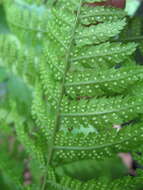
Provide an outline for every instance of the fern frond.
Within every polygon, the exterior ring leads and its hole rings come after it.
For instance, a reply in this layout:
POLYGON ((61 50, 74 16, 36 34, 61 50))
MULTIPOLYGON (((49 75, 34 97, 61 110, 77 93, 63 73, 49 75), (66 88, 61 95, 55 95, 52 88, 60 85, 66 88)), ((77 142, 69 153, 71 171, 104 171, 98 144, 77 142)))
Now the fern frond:
MULTIPOLYGON (((35 139, 30 139, 26 123, 28 121, 18 114, 14 116, 15 120, 14 124, 19 141, 24 144, 28 153, 33 156, 40 166, 45 167, 45 175, 41 190, 45 190, 47 184, 49 189, 62 190, 66 189, 70 190, 74 189, 78 190, 99 189, 123 189, 125 184, 129 185, 128 181, 121 186, 122 180, 114 183, 103 183, 103 179, 99 182, 94 181, 85 183, 67 178, 60 179, 58 184, 54 171, 51 172, 50 167, 60 163, 69 163, 86 159, 92 159, 103 160, 114 155, 120 151, 130 151, 130 149, 138 147, 142 142, 142 128, 141 124, 132 125, 124 128, 118 133, 111 127, 115 124, 120 124, 133 120, 142 116, 142 110, 143 106, 141 93, 134 95, 131 90, 126 90, 132 86, 142 84, 142 68, 133 64, 127 67, 127 63, 130 62, 131 56, 135 51, 137 46, 135 43, 119 43, 120 39, 119 34, 126 24, 125 17, 125 12, 119 9, 107 7, 91 7, 87 6, 86 2, 95 2, 92 0, 72 0, 48 1, 51 7, 49 11, 47 5, 41 6, 42 3, 38 0, 32 5, 33 0, 25 0, 27 1, 12 2, 6 5, 7 19, 12 31, 18 37, 12 41, 5 39, 1 41, 4 45, 4 51, 1 45, 2 54, 1 58, 4 63, 16 62, 13 67, 19 72, 23 73, 23 77, 31 76, 33 83, 36 78, 35 92, 33 101, 32 112, 33 116, 40 131, 39 136, 34 135, 35 139), (79 133, 74 135, 71 131, 75 128, 80 129, 80 127, 88 128, 91 126, 99 132, 86 134, 79 133), (10 58, 5 58, 8 52, 10 52, 10 58), (42 144, 45 139, 45 144, 44 149, 42 144), (46 163, 45 160, 46 153, 48 153, 46 163)), ((17 113, 16 108, 12 112, 17 113)), ((96 1, 101 2, 101 0, 96 1)))
MULTIPOLYGON (((75 72, 77 76, 77 81, 79 77, 82 83, 80 76, 81 72, 86 73, 92 77, 96 77, 90 69, 96 68, 96 72, 100 69, 113 69, 105 71, 107 77, 113 70, 116 71, 113 67, 120 63, 122 63, 129 59, 136 49, 137 44, 133 43, 122 44, 120 43, 109 43, 111 42, 100 43, 107 40, 110 36, 104 33, 99 40, 100 44, 96 45, 92 43, 93 37, 97 29, 101 27, 105 26, 107 32, 111 25, 114 27, 115 22, 119 24, 119 28, 112 33, 112 37, 117 35, 125 24, 124 20, 120 21, 125 13, 121 14, 121 16, 114 17, 110 24, 107 20, 103 18, 103 24, 100 24, 93 26, 91 21, 88 27, 81 24, 83 19, 84 14, 82 5, 83 1, 76 1, 72 0, 64 3, 63 5, 63 1, 57 2, 57 6, 61 8, 59 11, 55 6, 51 12, 51 18, 48 23, 48 32, 47 37, 48 41, 46 41, 44 49, 45 53, 45 63, 41 63, 41 82, 44 87, 43 91, 46 91, 46 101, 48 101, 47 105, 49 114, 52 113, 55 117, 53 122, 55 126, 53 132, 53 139, 50 145, 49 157, 48 162, 49 163, 53 155, 54 149, 54 141, 58 130, 67 128, 70 129, 83 126, 88 128, 90 124, 95 127, 100 127, 111 126, 116 123, 121 124, 137 117, 138 117, 141 112, 142 106, 142 100, 135 97, 130 97, 128 94, 126 97, 122 97, 100 98, 102 99, 94 98, 98 95, 95 90, 93 94, 87 93, 88 97, 80 96, 73 100, 73 95, 66 96, 72 92, 68 92, 67 85, 70 81, 70 77, 75 72), (82 40, 82 48, 81 45, 80 37, 82 40), (91 35, 85 37, 87 33, 91 35), (95 29, 92 34, 93 27, 95 29), (75 13, 77 10, 77 16, 75 13)), ((122 70, 121 75, 125 68, 117 69, 118 75, 122 70)), ((122 93, 123 89, 119 86, 118 93, 122 93)), ((65 136, 61 136, 61 142, 64 141, 65 136)), ((98 14, 100 14, 99 9, 95 7, 94 11, 98 10, 98 14)), ((90 158, 89 154, 86 151, 85 155, 90 158)), ((78 154, 73 159, 79 159, 78 154)), ((84 75, 81 79, 85 82, 84 75)), ((74 145, 74 140, 69 143, 74 145)), ((125 80, 128 84, 128 76, 125 80)), ((119 84, 112 83, 113 87, 114 86, 119 84)), ((132 83, 135 79, 131 79, 132 83)), ((56 143, 57 147, 59 142, 56 143)), ((99 89, 102 86, 98 86, 99 89)), ((73 87, 71 90, 74 91, 73 87)), ((115 73, 114 79, 116 77, 115 73)), ((71 134, 71 139, 73 138, 71 134)), ((112 8, 111 13, 112 15, 112 8)))

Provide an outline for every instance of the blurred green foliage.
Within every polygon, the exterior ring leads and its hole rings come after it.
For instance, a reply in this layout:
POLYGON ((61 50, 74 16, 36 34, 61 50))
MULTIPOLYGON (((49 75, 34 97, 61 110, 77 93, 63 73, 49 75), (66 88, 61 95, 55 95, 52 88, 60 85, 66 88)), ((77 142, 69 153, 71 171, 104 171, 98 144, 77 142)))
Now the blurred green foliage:
POLYGON ((9 30, 8 25, 6 21, 6 17, 3 5, 1 3, 0 6, 0 34, 3 33, 5 34, 9 32, 9 30))

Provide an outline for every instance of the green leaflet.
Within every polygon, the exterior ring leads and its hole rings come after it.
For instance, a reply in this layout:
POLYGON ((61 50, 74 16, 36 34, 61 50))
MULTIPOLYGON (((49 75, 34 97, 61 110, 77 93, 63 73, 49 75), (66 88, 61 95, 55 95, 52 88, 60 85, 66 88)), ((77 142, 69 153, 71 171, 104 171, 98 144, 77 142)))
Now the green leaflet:
POLYGON ((76 41, 77 46, 81 47, 82 46, 93 44, 101 44, 99 43, 104 42, 108 40, 109 40, 109 38, 113 37, 120 33, 120 29, 121 31, 125 25, 125 20, 118 21, 114 22, 104 22, 106 23, 91 26, 88 28, 82 27, 77 30, 77 34, 75 38, 75 43, 76 41))
POLYGON ((68 101, 65 97, 62 102, 61 109, 61 124, 62 128, 73 128, 81 126, 86 127, 90 125, 94 127, 107 126, 105 127, 110 126, 114 124, 121 124, 130 120, 134 119, 139 116, 142 112, 143 107, 142 100, 143 99, 138 96, 131 97, 129 96, 125 97, 115 96, 116 97, 106 98, 94 98, 90 99, 90 97, 85 97, 81 98, 78 102, 76 99, 72 101, 68 101))
POLYGON ((83 7, 82 8, 82 15, 80 16, 81 18, 80 22, 85 25, 95 24, 97 23, 106 22, 110 22, 108 21, 112 22, 117 21, 119 19, 120 19, 124 18, 126 14, 123 10, 115 8, 103 7, 104 6, 98 7, 98 6, 94 8, 93 7, 85 6, 83 7))
POLYGON ((88 68, 103 69, 112 67, 117 64, 122 62, 123 61, 128 58, 128 56, 132 54, 135 50, 136 48, 136 44, 134 43, 123 44, 117 43, 111 43, 107 42, 96 46, 92 46, 81 48, 76 48, 73 53, 73 57, 71 59, 72 64, 78 66, 78 64, 80 64, 88 68))
POLYGON ((65 163, 66 163, 79 160, 90 159, 94 159, 98 160, 105 159, 105 157, 110 157, 119 152, 128 152, 131 148, 132 147, 138 147, 140 143, 141 143, 143 139, 142 136, 142 132, 143 128, 138 125, 134 125, 136 126, 129 126, 123 129, 118 133, 113 129, 100 134, 97 134, 93 133, 86 136, 82 135, 74 136, 75 135, 61 133, 57 134, 56 139, 55 145, 54 150, 55 148, 55 154, 54 156, 55 160, 65 163))
POLYGON ((78 71, 69 72, 67 76, 67 82, 65 85, 66 89, 66 93, 73 98, 85 96, 91 97, 93 96, 110 95, 116 93, 122 93, 126 91, 133 85, 137 85, 137 83, 142 81, 143 75, 143 71, 142 67, 138 66, 134 66, 130 67, 122 67, 118 69, 111 68, 111 69, 103 71, 96 71, 92 69, 88 70, 78 71))

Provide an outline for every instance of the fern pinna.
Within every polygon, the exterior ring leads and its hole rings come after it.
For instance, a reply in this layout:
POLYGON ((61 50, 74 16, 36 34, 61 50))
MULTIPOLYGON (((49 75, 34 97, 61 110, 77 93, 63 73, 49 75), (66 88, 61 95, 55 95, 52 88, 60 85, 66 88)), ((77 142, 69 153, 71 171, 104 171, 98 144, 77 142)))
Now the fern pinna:
MULTIPOLYGON (((41 167, 43 177, 42 184, 38 189, 45 190, 80 190, 82 189, 87 190, 92 189, 96 190, 107 189, 119 190, 124 188, 131 189, 139 188, 142 178, 142 174, 139 174, 133 181, 131 177, 122 177, 113 181, 112 183, 102 176, 97 180, 96 178, 85 182, 76 179, 76 169, 75 162, 79 163, 81 172, 85 160, 87 160, 86 164, 93 161, 103 161, 113 157, 119 152, 142 152, 142 145, 143 140, 142 129, 142 118, 143 102, 142 93, 143 70, 142 66, 137 65, 133 55, 136 49, 137 45, 132 38, 129 43, 120 38, 120 33, 124 28, 126 24, 126 14, 123 10, 107 6, 88 6, 94 2, 102 2, 102 0, 71 0, 45 1, 45 6, 39 1, 26 0, 25 2, 21 1, 9 2, 5 2, 5 9, 7 13, 7 18, 12 34, 8 37, 2 36, 1 40, 2 48, 1 56, 5 63, 9 65, 12 60, 17 62, 13 64, 17 74, 23 73, 24 80, 31 85, 34 92, 32 110, 32 114, 39 131, 32 128, 36 134, 34 140, 29 138, 29 131, 24 127, 25 123, 19 115, 19 113, 14 114, 16 121, 15 129, 20 142, 25 145, 25 149, 34 157, 41 167), (57 174, 59 165, 67 170, 62 176, 57 174), (112 125, 122 125, 126 125, 118 132, 114 129, 112 125), (10 54, 8 59, 4 55, 8 50, 10 54)), ((12 106, 16 111, 16 107, 12 106)))

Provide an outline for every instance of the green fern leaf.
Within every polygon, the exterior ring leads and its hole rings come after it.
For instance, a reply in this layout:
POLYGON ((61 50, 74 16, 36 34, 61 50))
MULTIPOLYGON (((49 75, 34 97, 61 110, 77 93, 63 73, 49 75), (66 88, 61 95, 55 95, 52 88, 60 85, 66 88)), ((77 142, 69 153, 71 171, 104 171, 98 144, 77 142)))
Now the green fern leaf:
POLYGON ((104 133, 98 134, 93 133, 86 136, 82 135, 75 136, 71 134, 67 134, 61 133, 57 134, 55 145, 55 159, 57 160, 59 159, 61 163, 62 162, 70 162, 79 160, 90 159, 94 159, 98 160, 105 159, 105 157, 110 157, 119 152, 127 152, 133 147, 138 147, 139 145, 142 141, 142 136, 141 132, 142 128, 137 125, 135 126, 130 126, 123 129, 118 133, 113 129, 104 133))
POLYGON ((88 127, 89 125, 101 127, 105 125, 106 126, 110 126, 114 124, 121 124, 125 122, 129 121, 139 116, 142 112, 142 99, 138 97, 125 97, 125 98, 116 96, 118 97, 108 98, 99 98, 101 99, 94 98, 90 99, 86 98, 79 101, 73 100, 74 101, 69 101, 65 98, 64 97, 61 109, 61 126, 64 128, 73 128, 78 127, 81 125, 85 127, 88 127))
POLYGON ((115 8, 103 7, 104 6, 98 7, 98 6, 93 9, 92 7, 88 6, 84 6, 83 8, 82 6, 82 10, 81 21, 79 21, 83 24, 87 25, 91 24, 95 23, 94 24, 102 22, 110 22, 108 21, 112 22, 117 21, 119 19, 121 19, 125 17, 126 13, 123 11, 119 9, 115 8))
POLYGON ((121 31, 125 25, 125 20, 118 20, 120 21, 112 22, 106 22, 102 24, 94 25, 88 28, 88 27, 86 28, 81 26, 77 31, 77 35, 75 39, 76 44, 80 47, 83 46, 93 44, 101 44, 99 43, 104 42, 108 40, 109 40, 109 38, 113 37, 120 33, 120 29, 121 31))
POLYGON ((111 69, 104 71, 95 72, 94 70, 78 71, 68 73, 67 78, 67 83, 65 84, 66 88, 66 93, 73 98, 80 97, 91 97, 95 95, 98 96, 110 94, 109 95, 116 93, 123 93, 123 92, 128 90, 131 85, 136 85, 137 83, 142 81, 142 67, 134 66, 136 67, 125 67, 118 69, 111 69))

